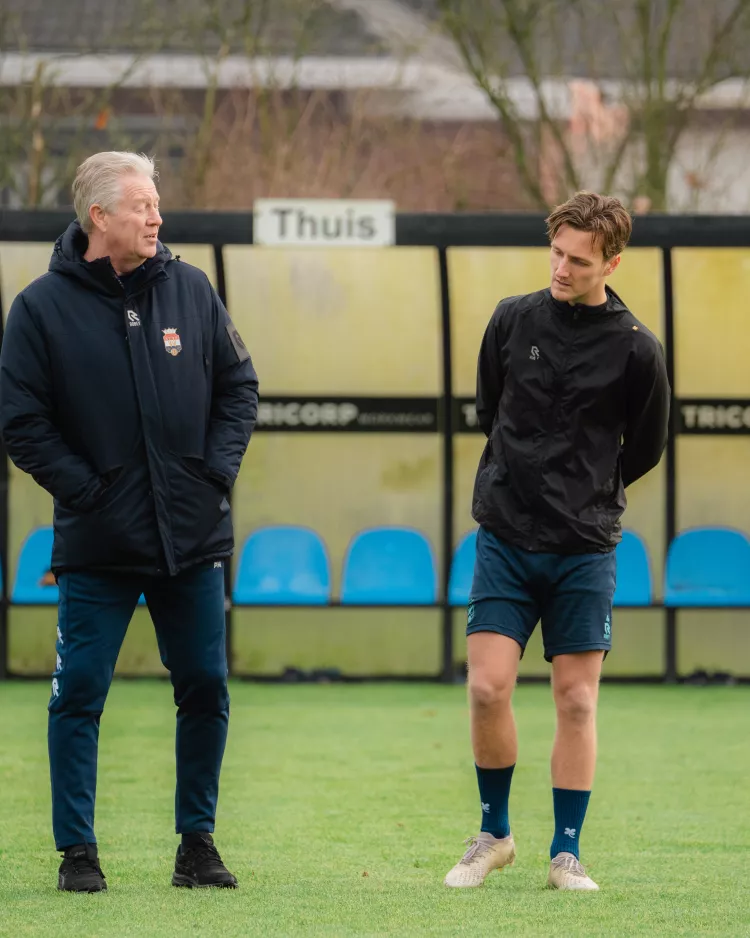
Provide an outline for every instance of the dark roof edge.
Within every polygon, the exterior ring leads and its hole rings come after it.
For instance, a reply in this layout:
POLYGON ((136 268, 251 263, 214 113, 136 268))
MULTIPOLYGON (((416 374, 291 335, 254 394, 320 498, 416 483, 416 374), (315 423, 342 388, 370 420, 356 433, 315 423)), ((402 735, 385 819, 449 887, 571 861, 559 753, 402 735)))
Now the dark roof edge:
MULTIPOLYGON (((396 239, 398 245, 459 246, 547 246, 543 213, 481 213, 398 213, 396 221, 396 239)), ((719 216, 709 215, 646 215, 635 217, 631 247, 750 247, 750 215, 719 216)), ((252 214, 248 212, 175 211, 167 215, 161 235, 165 243, 252 244, 252 214)), ((53 242, 73 218, 72 212, 64 210, 0 210, 0 242, 53 242)))

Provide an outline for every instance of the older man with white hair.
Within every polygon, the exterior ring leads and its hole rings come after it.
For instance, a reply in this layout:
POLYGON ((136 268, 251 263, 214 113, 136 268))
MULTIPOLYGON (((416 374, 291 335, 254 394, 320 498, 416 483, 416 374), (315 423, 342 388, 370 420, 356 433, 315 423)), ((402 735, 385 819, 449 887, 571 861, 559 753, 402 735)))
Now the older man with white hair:
POLYGON ((0 428, 11 460, 54 496, 54 536, 52 567, 60 588, 57 665, 53 678, 48 731, 54 834, 57 849, 63 853, 57 888, 81 893, 106 890, 93 829, 99 723, 122 641, 142 592, 152 615, 163 663, 170 672, 177 709, 176 832, 181 835, 172 882, 178 887, 237 886, 212 843, 218 788, 229 717, 224 610, 224 560, 234 551, 229 496, 256 421, 258 384, 250 355, 205 274, 175 257, 158 239, 161 219, 153 160, 135 153, 105 152, 93 155, 79 167, 72 189, 77 217, 56 243, 48 272, 19 293, 10 310, 0 358, 0 428))

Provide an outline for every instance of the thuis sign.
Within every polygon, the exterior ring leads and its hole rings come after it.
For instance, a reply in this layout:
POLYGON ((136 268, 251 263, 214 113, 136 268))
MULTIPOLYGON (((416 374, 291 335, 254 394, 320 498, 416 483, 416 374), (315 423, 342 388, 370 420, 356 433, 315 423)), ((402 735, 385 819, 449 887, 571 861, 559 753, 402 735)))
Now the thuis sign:
POLYGON ((376 200, 353 200, 261 199, 255 201, 253 211, 253 242, 259 244, 281 246, 345 247, 358 246, 384 246, 395 244, 395 208, 393 202, 376 200))

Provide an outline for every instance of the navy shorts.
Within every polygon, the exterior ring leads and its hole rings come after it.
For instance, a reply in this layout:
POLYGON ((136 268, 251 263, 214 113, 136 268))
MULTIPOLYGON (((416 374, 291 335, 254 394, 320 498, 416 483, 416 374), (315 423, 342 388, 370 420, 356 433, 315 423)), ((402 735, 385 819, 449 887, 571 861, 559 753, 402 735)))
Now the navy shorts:
POLYGON ((516 640, 523 651, 537 623, 541 618, 545 660, 550 661, 556 655, 596 650, 610 651, 611 645, 612 606, 616 578, 616 551, 572 555, 528 552, 504 542, 480 526, 477 537, 475 567, 468 609, 467 634, 489 630, 516 640))

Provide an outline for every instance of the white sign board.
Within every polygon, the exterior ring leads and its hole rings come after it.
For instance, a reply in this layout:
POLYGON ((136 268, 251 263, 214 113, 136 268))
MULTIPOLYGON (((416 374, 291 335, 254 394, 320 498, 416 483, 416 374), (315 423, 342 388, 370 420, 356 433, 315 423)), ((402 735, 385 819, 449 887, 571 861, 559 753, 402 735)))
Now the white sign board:
POLYGON ((358 246, 385 246, 395 244, 395 207, 392 201, 375 200, 259 199, 254 202, 253 242, 259 244, 281 246, 345 247, 358 246))

